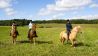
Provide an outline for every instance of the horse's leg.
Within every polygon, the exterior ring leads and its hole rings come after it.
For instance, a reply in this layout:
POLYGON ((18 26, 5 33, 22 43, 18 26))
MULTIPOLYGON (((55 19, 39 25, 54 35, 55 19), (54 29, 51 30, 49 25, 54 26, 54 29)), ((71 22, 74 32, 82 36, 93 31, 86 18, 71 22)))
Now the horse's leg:
POLYGON ((31 38, 29 39, 30 43, 32 43, 31 38))
POLYGON ((31 42, 32 44, 33 40, 31 37, 31 42))
POLYGON ((77 41, 76 43, 76 38, 74 41, 74 46, 75 48, 77 41))
POLYGON ((12 38, 14 44, 14 37, 12 37, 13 39, 12 38))
POLYGON ((36 39, 37 38, 33 38, 34 44, 35 46, 36 39))
POLYGON ((67 44, 69 39, 67 38, 66 38, 66 39, 67 44))
POLYGON ((32 43, 32 38, 30 36, 30 43, 32 43))
POLYGON ((71 46, 75 47, 74 44, 74 40, 71 40, 72 45, 71 46))
POLYGON ((16 44, 16 41, 17 35, 14 39, 14 40, 16 44))
POLYGON ((62 42, 64 45, 65 38, 64 39, 63 37, 62 42))
POLYGON ((62 36, 60 40, 61 42, 62 44, 62 36))

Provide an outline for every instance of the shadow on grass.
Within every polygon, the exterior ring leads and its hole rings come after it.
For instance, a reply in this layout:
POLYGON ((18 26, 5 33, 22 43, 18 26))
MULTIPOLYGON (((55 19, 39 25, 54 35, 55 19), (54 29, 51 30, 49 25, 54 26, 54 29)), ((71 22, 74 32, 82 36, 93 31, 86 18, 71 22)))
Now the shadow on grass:
POLYGON ((1 42, 0 43, 0 48, 5 47, 5 44, 1 42))
POLYGON ((10 45, 10 44, 2 42, 0 42, 0 48, 4 48, 10 45))
MULTIPOLYGON (((44 43, 51 44, 54 42, 50 41, 36 41, 36 43, 41 44, 46 44, 44 43)), ((30 41, 24 40, 20 41, 16 41, 19 43, 30 43, 30 41)))
POLYGON ((54 43, 51 41, 35 41, 39 44, 45 44, 43 43, 52 44, 54 43))
POLYGON ((77 47, 82 46, 90 47, 90 45, 85 43, 80 42, 74 45, 77 47))
POLYGON ((3 45, 5 43, 0 42, 0 45, 3 45))
POLYGON ((30 43, 30 41, 24 40, 20 41, 15 41, 18 43, 30 43))

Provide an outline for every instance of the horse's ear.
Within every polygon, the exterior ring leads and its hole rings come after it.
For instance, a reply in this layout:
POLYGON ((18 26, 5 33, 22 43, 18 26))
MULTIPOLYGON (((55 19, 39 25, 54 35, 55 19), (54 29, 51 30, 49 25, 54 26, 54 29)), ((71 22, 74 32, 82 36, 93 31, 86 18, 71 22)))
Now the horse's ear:
POLYGON ((79 26, 78 24, 77 28, 81 28, 80 24, 79 26))

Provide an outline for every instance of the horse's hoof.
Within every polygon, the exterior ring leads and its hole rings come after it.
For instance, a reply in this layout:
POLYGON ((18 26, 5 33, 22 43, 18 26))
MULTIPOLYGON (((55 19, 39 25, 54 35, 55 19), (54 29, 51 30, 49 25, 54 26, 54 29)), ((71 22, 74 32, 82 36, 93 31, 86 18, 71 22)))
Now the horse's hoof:
POLYGON ((75 45, 74 48, 76 48, 75 45))
POLYGON ((70 46, 72 47, 77 48, 73 45, 70 46))
POLYGON ((15 45, 17 43, 12 43, 15 45))
POLYGON ((71 45, 72 47, 74 46, 72 45, 71 45))

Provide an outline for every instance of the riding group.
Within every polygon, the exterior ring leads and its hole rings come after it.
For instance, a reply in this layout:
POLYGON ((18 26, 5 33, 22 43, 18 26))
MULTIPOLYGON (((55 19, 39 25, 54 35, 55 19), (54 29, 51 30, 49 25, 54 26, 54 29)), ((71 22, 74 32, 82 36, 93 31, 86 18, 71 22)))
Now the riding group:
MULTIPOLYGON (((72 44, 73 45, 70 45, 75 47, 76 41, 76 37, 79 32, 80 32, 81 28, 80 26, 75 26, 73 29, 70 21, 71 20, 67 20, 66 25, 66 30, 62 31, 60 34, 60 40, 63 45, 66 39, 67 42, 70 40, 72 44)), ((29 40, 31 44, 33 41, 35 45, 36 37, 38 37, 36 31, 36 24, 30 22, 29 24, 28 37, 29 40)), ((11 35, 13 39, 13 43, 17 42, 16 41, 16 39, 19 34, 17 28, 17 24, 14 22, 13 22, 11 31, 10 32, 10 37, 11 35)))
MULTIPOLYGON (((29 25, 28 38, 31 44, 34 40, 34 45, 35 43, 36 37, 38 37, 36 33, 36 24, 32 24, 30 21, 29 25)), ((16 42, 16 39, 19 34, 17 29, 17 25, 14 21, 11 27, 10 36, 12 36, 13 40, 13 44, 14 43, 16 42)))

